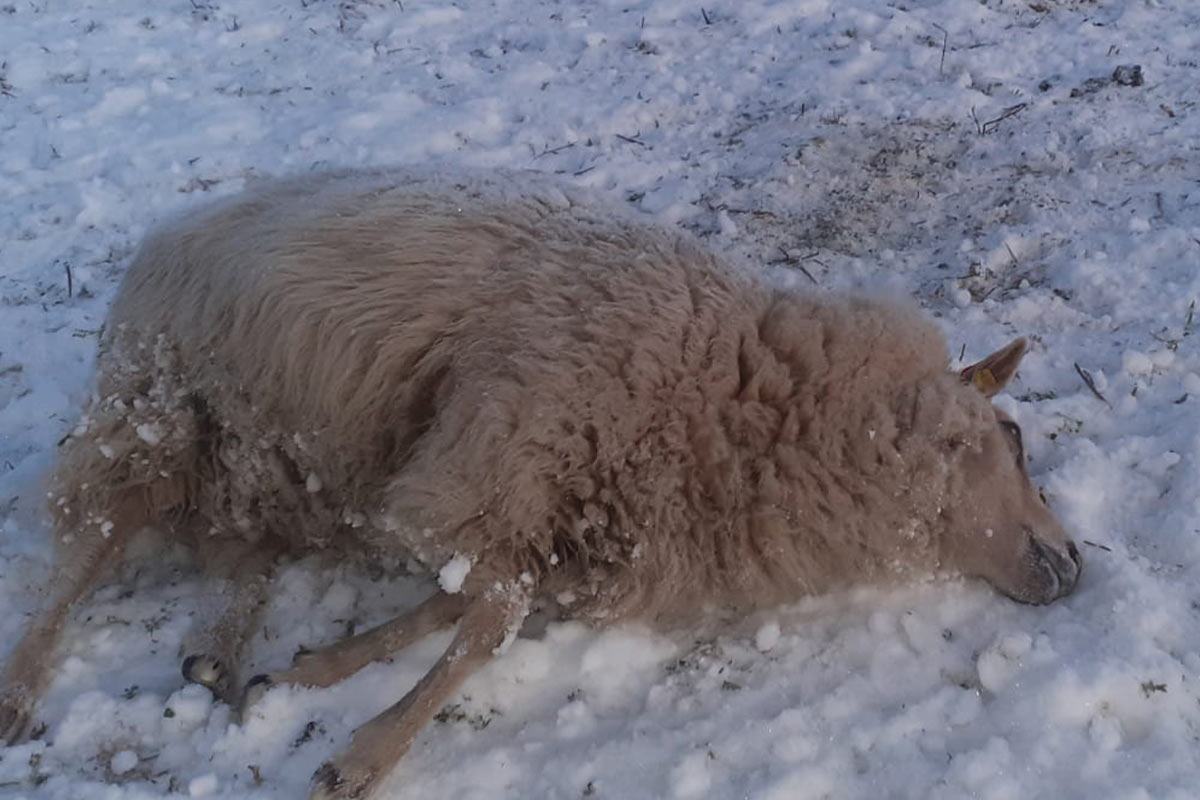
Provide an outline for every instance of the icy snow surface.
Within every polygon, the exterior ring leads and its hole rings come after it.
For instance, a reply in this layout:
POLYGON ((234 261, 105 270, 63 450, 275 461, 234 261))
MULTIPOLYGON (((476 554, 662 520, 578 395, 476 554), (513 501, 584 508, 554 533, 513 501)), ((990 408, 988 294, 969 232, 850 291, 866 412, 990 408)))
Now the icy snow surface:
MULTIPOLYGON (((827 289, 865 285, 915 297, 944 327, 955 355, 978 356, 1023 333, 1033 348, 1001 406, 1024 427, 1033 477, 1081 546, 1087 564, 1077 593, 1048 608, 1019 607, 974 581, 950 580, 812 599, 759 618, 662 632, 631 625, 604 631, 558 622, 495 659, 424 733, 384 786, 382 798, 1194 798, 1200 795, 1200 358, 1192 305, 1200 294, 1200 7, 1192 0, 634 0, 284 1, 238 0, 0 0, 0 638, 12 644, 50 573, 39 480, 88 395, 96 336, 118 278, 147 227, 167 214, 239 189, 248 177, 335 166, 420 162, 543 169, 597 189, 790 280, 827 289)), ((0 753, 0 796, 77 800, 185 797, 284 799, 303 796, 313 767, 346 743, 353 728, 409 689, 449 642, 447 630, 329 690, 273 689, 241 725, 202 688, 179 685, 179 644, 209 587, 179 563, 157 560, 101 590, 71 618, 50 692, 39 710, 44 736, 0 753)), ((281 575, 249 668, 283 664, 298 645, 325 642, 410 606, 433 589, 429 580, 382 581, 358 569, 300 564, 281 575)))

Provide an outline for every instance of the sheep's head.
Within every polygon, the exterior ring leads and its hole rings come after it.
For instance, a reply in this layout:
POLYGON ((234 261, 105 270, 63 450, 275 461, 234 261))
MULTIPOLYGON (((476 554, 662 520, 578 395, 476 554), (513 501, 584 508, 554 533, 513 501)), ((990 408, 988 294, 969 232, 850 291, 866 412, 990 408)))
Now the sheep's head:
POLYGON ((945 417, 938 417, 934 431, 923 431, 925 435, 933 434, 946 455, 945 463, 950 471, 945 507, 940 509, 942 535, 941 552, 943 564, 967 575, 982 577, 998 590, 1017 601, 1040 604, 1050 602, 1071 592, 1079 577, 1082 564, 1079 552, 1028 477, 1020 428, 1010 417, 992 406, 988 398, 1002 389, 1014 374, 1027 346, 1024 339, 1020 339, 962 371, 954 400, 960 406, 957 424, 947 424, 945 417))

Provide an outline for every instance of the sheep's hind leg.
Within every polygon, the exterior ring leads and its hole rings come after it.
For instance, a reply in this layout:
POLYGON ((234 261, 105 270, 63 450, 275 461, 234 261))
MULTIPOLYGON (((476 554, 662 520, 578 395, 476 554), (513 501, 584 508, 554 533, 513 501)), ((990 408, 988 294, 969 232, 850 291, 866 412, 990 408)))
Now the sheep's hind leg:
POLYGON ((186 680, 205 686, 220 700, 235 707, 240 696, 239 667, 245 642, 259 622, 266 601, 271 572, 278 550, 256 542, 216 537, 207 537, 201 541, 199 549, 206 577, 215 582, 213 607, 185 639, 181 671, 186 680))
POLYGON ((464 612, 454 639, 436 664, 400 701, 357 729, 348 748, 318 769, 313 778, 313 787, 309 800, 359 800, 371 794, 379 780, 389 772, 410 747, 418 733, 467 678, 488 661, 499 647, 518 629, 528 610, 528 599, 519 592, 492 591, 471 600, 464 612))
POLYGON ((409 612, 364 632, 316 650, 302 650, 296 654, 290 669, 254 676, 246 686, 242 702, 243 712, 260 699, 267 689, 276 684, 286 684, 313 687, 327 687, 356 672, 372 662, 384 659, 435 631, 452 624, 462 616, 467 601, 462 595, 439 592, 409 612))
MULTIPOLYGON (((152 520, 151 509, 139 492, 130 490, 121 495, 106 517, 111 524, 103 529, 92 526, 74 534, 75 538, 59 547, 61 561, 55 564, 52 578, 56 588, 48 603, 39 611, 8 658, 0 688, 0 740, 11 745, 28 736, 33 709, 49 683, 52 661, 62 629, 72 608, 87 595, 119 559, 129 538, 152 520)), ((57 534, 61 542, 64 535, 61 527, 57 534)))

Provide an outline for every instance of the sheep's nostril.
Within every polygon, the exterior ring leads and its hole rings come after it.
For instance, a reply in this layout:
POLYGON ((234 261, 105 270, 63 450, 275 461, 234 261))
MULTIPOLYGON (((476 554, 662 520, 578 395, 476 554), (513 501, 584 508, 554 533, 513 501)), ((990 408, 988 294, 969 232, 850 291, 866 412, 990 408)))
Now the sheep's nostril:
POLYGON ((1072 542, 1068 542, 1067 548, 1069 556, 1075 565, 1077 573, 1082 570, 1082 559, 1076 545, 1072 542))

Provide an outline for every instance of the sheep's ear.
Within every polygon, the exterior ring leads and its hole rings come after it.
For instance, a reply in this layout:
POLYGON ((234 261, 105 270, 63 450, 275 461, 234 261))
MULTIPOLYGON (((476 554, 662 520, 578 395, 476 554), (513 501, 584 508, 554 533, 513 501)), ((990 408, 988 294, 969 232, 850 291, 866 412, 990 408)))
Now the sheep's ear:
POLYGON ((990 397, 1002 390, 1015 374, 1021 360, 1027 349, 1027 342, 1025 338, 1018 338, 1003 348, 991 354, 980 361, 963 369, 960 373, 962 380, 975 386, 986 396, 990 397))

